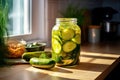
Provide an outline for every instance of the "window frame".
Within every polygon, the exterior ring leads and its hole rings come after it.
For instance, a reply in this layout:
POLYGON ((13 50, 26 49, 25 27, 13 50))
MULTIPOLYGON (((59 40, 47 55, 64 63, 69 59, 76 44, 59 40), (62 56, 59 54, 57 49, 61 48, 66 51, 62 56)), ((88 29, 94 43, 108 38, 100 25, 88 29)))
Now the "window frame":
POLYGON ((10 39, 14 39, 21 40, 23 39, 27 41, 38 41, 45 42, 49 45, 48 46, 50 45, 46 42, 48 42, 48 38, 47 35, 48 37, 47 30, 48 30, 47 25, 47 0, 30 0, 30 6, 31 4, 30 9, 31 9, 30 12, 30 17, 31 15, 30 20, 31 23, 30 24, 31 29, 32 29, 30 34, 21 35, 15 36, 11 36, 10 39))

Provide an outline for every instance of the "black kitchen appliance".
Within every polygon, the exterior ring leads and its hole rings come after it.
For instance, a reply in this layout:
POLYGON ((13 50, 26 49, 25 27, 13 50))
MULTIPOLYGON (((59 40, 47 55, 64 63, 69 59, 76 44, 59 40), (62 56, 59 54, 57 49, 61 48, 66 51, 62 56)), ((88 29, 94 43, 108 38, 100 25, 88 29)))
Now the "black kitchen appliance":
POLYGON ((92 24, 95 25, 100 25, 101 27, 101 40, 114 40, 116 38, 117 34, 117 27, 119 23, 117 22, 113 22, 112 19, 114 15, 115 14, 119 12, 114 9, 110 7, 97 7, 99 8, 94 8, 92 11, 92 24))

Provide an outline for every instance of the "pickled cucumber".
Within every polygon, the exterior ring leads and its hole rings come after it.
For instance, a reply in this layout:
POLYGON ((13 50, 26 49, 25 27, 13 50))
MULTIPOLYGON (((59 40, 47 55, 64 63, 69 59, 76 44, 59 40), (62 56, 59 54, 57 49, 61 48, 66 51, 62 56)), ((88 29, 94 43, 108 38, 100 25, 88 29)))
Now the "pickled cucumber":
POLYGON ((72 38, 72 41, 78 44, 82 43, 81 42, 80 38, 80 34, 76 34, 74 38, 72 38))
POLYGON ((52 58, 55 62, 60 63, 62 62, 62 56, 59 55, 53 52, 51 53, 55 55, 52 55, 52 58))
POLYGON ((66 60, 62 60, 64 63, 64 65, 68 65, 72 63, 74 60, 72 59, 68 59, 66 60))
POLYGON ((69 28, 68 29, 64 29, 61 34, 63 40, 70 40, 72 37, 73 39, 73 37, 75 34, 74 30, 69 28))
POLYGON ((26 60, 27 61, 29 61, 32 57, 36 57, 39 58, 42 53, 45 53, 50 59, 51 55, 51 52, 49 51, 39 51, 35 52, 26 52, 22 54, 22 58, 26 60))
POLYGON ((63 43, 58 35, 53 35, 53 38, 59 41, 60 45, 61 44, 63 43))
POLYGON ((71 41, 67 41, 63 46, 63 50, 66 52, 70 52, 74 50, 76 47, 77 46, 76 43, 75 43, 71 41))
POLYGON ((51 58, 44 52, 42 52, 39 57, 40 58, 46 59, 51 58))
POLYGON ((52 45, 53 43, 52 47, 53 51, 58 54, 60 53, 62 48, 61 45, 57 39, 53 38, 52 39, 52 45))
POLYGON ((40 68, 47 69, 53 68, 55 65, 55 61, 51 59, 47 59, 37 58, 31 58, 29 62, 30 62, 30 64, 34 67, 40 68))

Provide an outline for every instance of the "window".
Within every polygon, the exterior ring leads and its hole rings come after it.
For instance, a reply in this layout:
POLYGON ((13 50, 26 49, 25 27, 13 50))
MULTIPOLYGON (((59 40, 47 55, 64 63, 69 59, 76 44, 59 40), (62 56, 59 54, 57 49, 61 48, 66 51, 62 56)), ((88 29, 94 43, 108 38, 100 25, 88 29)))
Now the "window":
POLYGON ((30 0, 8 0, 9 9, 8 16, 8 31, 10 36, 16 36, 20 35, 29 34, 31 33, 31 25, 29 24, 31 24, 30 20, 31 22, 31 16, 30 18, 31 12, 30 14, 31 6, 30 0))
POLYGON ((46 42, 48 45, 46 46, 49 46, 48 33, 48 29, 47 22, 48 24, 47 19, 48 21, 47 16, 47 14, 48 0, 6 0, 9 1, 9 17, 8 28, 10 36, 9 40, 10 39, 15 39, 19 40, 23 39, 27 41, 34 41, 38 40, 42 42, 46 42))

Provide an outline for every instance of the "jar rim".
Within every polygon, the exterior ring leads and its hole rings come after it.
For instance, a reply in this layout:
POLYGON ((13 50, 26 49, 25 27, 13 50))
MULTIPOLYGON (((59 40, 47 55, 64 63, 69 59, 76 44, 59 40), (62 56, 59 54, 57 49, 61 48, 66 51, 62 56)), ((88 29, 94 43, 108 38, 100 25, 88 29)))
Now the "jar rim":
POLYGON ((56 18, 57 23, 58 22, 62 21, 63 22, 69 21, 73 21, 77 22, 77 18, 56 18))

